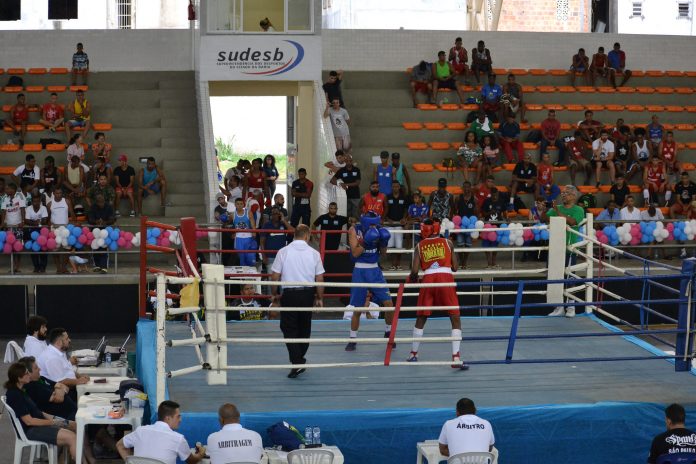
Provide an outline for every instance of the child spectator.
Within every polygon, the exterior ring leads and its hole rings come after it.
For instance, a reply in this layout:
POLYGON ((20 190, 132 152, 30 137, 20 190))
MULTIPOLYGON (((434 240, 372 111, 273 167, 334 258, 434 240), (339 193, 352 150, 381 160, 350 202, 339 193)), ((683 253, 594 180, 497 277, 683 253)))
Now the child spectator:
POLYGON ((88 260, 78 255, 69 255, 69 261, 71 268, 69 272, 71 274, 84 273, 88 272, 87 266, 88 260))
POLYGON ((563 163, 564 157, 564 144, 560 137, 561 124, 556 118, 556 111, 552 109, 547 112, 547 117, 541 124, 540 156, 544 153, 547 153, 548 148, 551 144, 559 149, 558 158, 554 165, 555 166, 559 166, 563 163))
POLYGON ((537 178, 535 196, 538 197, 542 195, 547 188, 553 191, 554 187, 559 188, 554 183, 553 167, 550 161, 550 155, 547 153, 542 156, 541 162, 537 166, 537 178))
POLYGON ((340 101, 338 98, 334 98, 329 105, 328 102, 323 116, 330 118, 333 133, 337 149, 343 150, 346 153, 350 153, 351 145, 350 133, 349 129, 350 123, 350 117, 346 109, 340 106, 340 101))
POLYGON ((140 169, 139 175, 138 177, 140 185, 138 199, 138 211, 142 212, 142 200, 149 195, 153 195, 160 194, 160 203, 162 207, 171 206, 171 202, 166 202, 166 179, 162 170, 158 168, 154 157, 148 157, 145 167, 140 169))
POLYGON ((71 132, 71 128, 76 127, 83 129, 82 134, 85 138, 91 127, 91 106, 88 100, 85 98, 84 91, 78 90, 76 93, 76 99, 66 107, 67 120, 65 123, 65 130, 68 141, 72 137, 71 132))
POLYGON ((114 201, 115 213, 117 217, 121 215, 119 209, 121 199, 128 198, 130 210, 130 217, 134 217, 136 213, 135 210, 134 189, 135 183, 135 169, 128 164, 128 158, 126 154, 121 154, 118 159, 120 165, 114 170, 115 188, 115 197, 114 201))
POLYGON ((111 168, 110 158, 111 154, 112 146, 110 143, 106 143, 105 138, 105 134, 102 132, 97 132, 95 135, 95 143, 92 144, 91 149, 95 160, 100 159, 103 161, 106 167, 111 168))
POLYGON ((626 55, 624 51, 620 49, 620 45, 618 42, 613 44, 613 50, 608 53, 607 60, 609 71, 609 77, 611 85, 616 89, 617 88, 616 79, 617 74, 622 76, 622 81, 618 86, 624 86, 631 76, 632 72, 626 68, 626 55))
POLYGON ((233 307, 241 307, 246 309, 238 311, 229 311, 227 314, 227 321, 238 320, 246 321, 251 320, 261 320, 266 318, 267 311, 259 308, 266 308, 269 306, 266 299, 262 304, 254 297, 259 295, 255 291, 255 286, 250 284, 241 285, 240 292, 241 298, 234 300, 231 305, 233 307))
POLYGON ((659 123, 659 118, 656 114, 651 117, 651 121, 646 127, 649 141, 652 143, 652 148, 657 149, 659 145, 662 141, 664 133, 664 126, 659 123))
POLYGON ((88 81, 89 67, 89 60, 88 55, 84 52, 82 43, 78 43, 76 47, 77 51, 73 54, 72 61, 72 79, 71 84, 76 86, 77 82, 77 75, 82 76, 82 84, 86 86, 88 81))
POLYGON ((264 157, 263 164, 263 171, 265 175, 267 190, 269 196, 267 200, 268 205, 270 205, 271 198, 274 196, 276 188, 276 183, 279 177, 279 173, 275 163, 275 156, 269 154, 264 157))
MULTIPOLYGON (((29 237, 34 232, 39 232, 41 227, 48 225, 48 212, 46 208, 42 203, 41 196, 38 190, 32 192, 31 205, 25 209, 25 226, 29 227, 26 231, 29 237)), ((33 273, 45 273, 47 264, 47 256, 44 252, 40 254, 32 254, 31 258, 33 265, 33 273)))
POLYGON ((616 176, 615 181, 610 190, 610 196, 611 200, 616 202, 619 207, 623 207, 625 205, 626 199, 630 194, 630 190, 623 176, 619 174, 616 176))
POLYGON ((537 180, 537 167, 531 162, 532 158, 531 154, 528 153, 524 156, 523 161, 517 163, 514 168, 512 174, 511 193, 507 210, 510 211, 515 211, 515 201, 517 193, 521 192, 528 193, 535 193, 537 190, 536 184, 537 180))
POLYGON ((449 89, 455 91, 459 97, 460 103, 464 103, 465 99, 461 90, 458 86, 455 77, 455 71, 451 64, 446 59, 446 55, 444 51, 438 51, 438 61, 432 64, 432 73, 433 77, 432 86, 432 101, 437 102, 437 98, 438 89, 449 89))
POLYGON ((340 107, 345 108, 344 102, 342 98, 341 86, 343 75, 343 70, 339 70, 337 71, 330 71, 327 81, 323 85, 323 89, 325 93, 327 103, 330 104, 334 99, 338 99, 340 107))
POLYGON ((599 47, 597 53, 592 56, 590 68, 590 75, 591 85, 595 86, 597 77, 602 77, 607 78, 609 74, 609 70, 607 66, 607 56, 605 53, 604 47, 599 47))
MULTIPOLYGON (((479 212, 476 198, 475 196, 470 182, 465 181, 462 186, 463 192, 459 197, 455 209, 456 214, 463 218, 468 218, 472 216, 479 217, 479 212)), ((456 234, 456 243, 458 247, 462 247, 470 248, 472 245, 471 233, 465 232, 456 234)), ((460 267, 463 269, 467 269, 468 253, 460 253, 460 267)))
POLYGON ((413 105, 415 109, 417 106, 417 99, 416 97, 417 93, 422 93, 427 95, 427 102, 432 103, 431 95, 433 94, 432 82, 433 80, 432 68, 426 61, 421 60, 419 64, 413 67, 410 78, 410 87, 413 105))
POLYGON ((501 103, 501 98, 503 94, 503 90, 501 86, 496 83, 496 74, 491 72, 488 76, 488 82, 483 85, 481 92, 481 102, 480 111, 484 112, 492 121, 503 121, 503 107, 501 103))
POLYGON ((614 144, 608 138, 608 130, 602 129, 599 138, 592 142, 592 149, 593 153, 592 158, 592 164, 595 169, 596 187, 600 187, 600 176, 602 168, 608 169, 609 173, 610 182, 614 184, 615 178, 615 166, 613 160, 615 151, 614 144))
POLYGON ((85 152, 82 143, 83 139, 81 134, 78 133, 69 138, 68 146, 66 152, 67 153, 66 158, 69 163, 75 156, 79 157, 80 162, 83 166, 86 173, 90 170, 84 163, 85 152))
POLYGON ((480 181, 490 175, 493 169, 499 165, 499 158, 498 160, 499 149, 494 144, 494 138, 489 135, 485 135, 482 140, 482 153, 477 164, 477 179, 480 181))
POLYGON ((670 218, 674 219, 679 215, 683 215, 689 218, 692 212, 692 203, 695 198, 696 200, 696 184, 690 180, 688 172, 685 171, 681 173, 681 181, 674 187, 674 191, 676 198, 674 203, 670 208, 670 218))
POLYGON ((49 102, 43 105, 41 115, 39 122, 42 125, 52 132, 56 131, 64 121, 64 111, 62 105, 57 103, 58 99, 57 93, 54 92, 50 94, 49 102))
MULTIPOLYGON (((408 207, 407 214, 407 223, 411 228, 413 230, 420 230, 420 223, 428 217, 429 217, 429 209, 428 205, 424 203, 424 198, 420 191, 416 190, 412 196, 413 203, 408 207)), ((413 234, 413 247, 420 241, 420 234, 413 234)))
POLYGON ((448 59, 453 69, 456 76, 463 76, 465 80, 465 84, 468 85, 468 68, 467 64, 468 60, 467 50, 462 45, 462 38, 458 36, 455 40, 454 46, 449 50, 448 59))
POLYGON ((576 174, 578 170, 582 170, 585 174, 585 178, 584 185, 589 185, 592 168, 588 156, 588 151, 586 143, 581 137, 580 131, 576 130, 573 137, 566 137, 566 149, 569 154, 568 166, 569 166, 571 180, 571 184, 576 185, 576 174))
POLYGON ((19 185, 21 192, 26 195, 29 192, 40 186, 41 174, 41 170, 36 164, 36 160, 33 154, 27 154, 25 157, 25 163, 14 170, 12 176, 12 180, 19 185))
POLYGON ((590 85, 589 70, 590 68, 589 63, 589 59, 585 53, 585 49, 580 48, 577 54, 573 55, 572 62, 570 67, 571 77, 571 85, 575 86, 576 79, 576 75, 580 74, 584 77, 586 85, 590 85))
MULTIPOLYGON (((25 211, 27 203, 25 195, 20 191, 15 183, 11 182, 5 188, 6 196, 0 208, 0 228, 4 228, 7 232, 12 232, 18 241, 23 241, 23 229, 25 221, 25 211)), ((14 254, 14 273, 19 273, 21 256, 20 254, 14 254)))
POLYGON ((25 137, 27 132, 27 127, 29 115, 29 109, 26 103, 25 95, 23 93, 19 93, 16 99, 16 103, 9 109, 9 118, 5 120, 5 124, 12 132, 15 136, 19 137, 19 147, 23 146, 25 137))
POLYGON ((521 85, 516 82, 516 78, 514 74, 508 74, 507 83, 503 87, 503 93, 501 100, 504 106, 505 115, 512 115, 513 119, 519 110, 521 121, 523 123, 527 122, 525 117, 526 109, 523 98, 523 90, 521 85))
POLYGON ((508 112, 505 121, 499 126, 500 136, 500 144, 505 154, 507 161, 510 163, 516 162, 512 152, 514 148, 517 152, 517 160, 519 161, 523 159, 524 153, 524 147, 522 142, 520 139, 520 125, 515 121, 514 113, 508 112))
POLYGON ((476 133, 470 130, 465 134, 465 142, 459 148, 457 152, 458 163, 465 181, 469 181, 469 168, 473 168, 478 170, 479 159, 482 153, 482 149, 477 140, 476 133))
POLYGON ((486 48, 483 39, 477 42, 477 47, 473 49, 471 55, 472 59, 471 72, 474 76, 476 78, 477 84, 480 83, 480 74, 489 74, 492 70, 492 60, 490 51, 486 48))

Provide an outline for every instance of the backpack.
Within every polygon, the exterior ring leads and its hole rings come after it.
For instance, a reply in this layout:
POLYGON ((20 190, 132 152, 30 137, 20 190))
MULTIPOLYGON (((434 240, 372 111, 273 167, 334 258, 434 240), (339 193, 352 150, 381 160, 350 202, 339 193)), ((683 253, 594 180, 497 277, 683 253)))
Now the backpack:
POLYGON ((596 202, 595 198, 592 194, 588 193, 586 193, 579 197, 577 204, 586 210, 589 208, 595 208, 596 206, 596 202))
POLYGON ((10 76, 7 83, 7 87, 22 87, 24 86, 22 78, 18 76, 14 75, 10 76))
POLYGON ((274 446, 279 447, 284 451, 288 452, 299 449, 300 445, 304 444, 304 438, 296 428, 284 421, 273 424, 267 430, 268 436, 274 446))

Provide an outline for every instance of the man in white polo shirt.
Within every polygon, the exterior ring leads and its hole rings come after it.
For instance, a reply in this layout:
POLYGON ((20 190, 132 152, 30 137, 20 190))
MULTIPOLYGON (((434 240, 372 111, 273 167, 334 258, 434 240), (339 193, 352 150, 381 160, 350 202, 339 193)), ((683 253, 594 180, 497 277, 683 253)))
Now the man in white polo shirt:
POLYGON ((119 454, 124 461, 128 456, 135 456, 156 459, 166 464, 176 464, 177 458, 189 464, 194 464, 204 459, 206 451, 204 447, 197 448, 193 454, 184 436, 176 431, 181 423, 181 414, 179 404, 173 401, 165 400, 158 407, 158 419, 155 424, 139 427, 131 433, 124 436, 116 445, 119 454))
POLYGON ((259 463, 263 453, 263 446, 261 436, 255 431, 244 429, 240 423, 240 413, 235 405, 226 402, 219 409, 219 419, 222 429, 209 435, 207 442, 207 451, 210 458, 210 464, 247 463, 259 463))
MULTIPOLYGON (((295 230, 293 242, 279 250, 271 269, 271 280, 289 282, 315 282, 323 283, 323 276, 325 272, 319 253, 308 244, 310 233, 309 227, 303 224, 298 226, 295 230)), ((323 287, 284 285, 282 291, 282 297, 279 298, 277 285, 272 287, 274 301, 280 300, 281 307, 323 307, 323 287)), ((312 311, 281 311, 280 327, 284 338, 311 338, 312 311)), ((297 365, 306 363, 305 355, 310 343, 287 343, 286 345, 291 363, 297 365)), ((305 368, 293 368, 288 375, 289 378, 295 378, 304 372, 305 368)))
POLYGON ((48 347, 46 342, 47 328, 47 320, 41 316, 36 315, 28 318, 27 323, 27 336, 26 336, 23 349, 26 357, 31 356, 37 359, 48 347))
POLYGON ((453 456, 457 454, 469 452, 492 452, 495 441, 493 431, 491 425, 488 421, 476 416, 476 408, 473 401, 467 398, 462 398, 457 402, 456 409, 457 418, 448 421, 444 424, 438 441, 440 452, 443 456, 453 456))
POLYGON ((55 383, 59 382, 73 389, 77 385, 86 384, 89 380, 89 376, 76 376, 75 369, 66 355, 70 348, 71 341, 67 332, 64 328, 53 328, 49 334, 49 347, 38 357, 37 362, 42 373, 43 377, 55 383))

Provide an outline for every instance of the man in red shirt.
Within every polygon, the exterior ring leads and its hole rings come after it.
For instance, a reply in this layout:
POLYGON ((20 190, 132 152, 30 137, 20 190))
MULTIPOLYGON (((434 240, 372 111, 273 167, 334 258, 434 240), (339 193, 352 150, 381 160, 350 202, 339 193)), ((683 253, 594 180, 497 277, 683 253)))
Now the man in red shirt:
POLYGON ((559 152, 557 161, 552 165, 559 166, 563 163, 565 154, 565 148, 563 142, 560 137, 561 124, 556 118, 556 111, 552 109, 548 111, 547 118, 541 124, 540 156, 547 152, 548 146, 551 145, 556 146, 559 152))
POLYGON ((475 197, 477 205, 477 209, 480 211, 482 206, 486 199, 491 197, 491 189, 495 187, 494 178, 492 175, 486 178, 484 182, 480 183, 475 189, 475 197))
POLYGON ((597 53, 592 56, 592 60, 590 66, 590 77, 591 85, 595 85, 596 78, 600 76, 603 77, 608 77, 609 73, 609 70, 607 66, 607 56, 604 52, 604 47, 599 47, 597 53))
POLYGON ((462 37, 456 37, 454 46, 449 51, 448 60, 454 69, 455 75, 459 75, 463 76, 467 85, 468 85, 468 65, 467 67, 468 57, 467 50, 462 45, 462 37))
POLYGON ((379 192, 379 185, 377 181, 374 181, 370 183, 369 192, 364 194, 360 201, 360 210, 362 214, 366 214, 367 212, 372 211, 384 218, 385 213, 386 197, 384 194, 379 192))
POLYGON ((546 153, 542 155, 541 162, 537 166, 537 181, 536 185, 535 198, 538 198, 541 194, 546 185, 554 185, 553 171, 553 167, 550 161, 550 155, 546 153))
POLYGON ((41 124, 52 132, 55 132, 58 127, 64 122, 64 111, 62 105, 57 103, 58 97, 55 92, 51 93, 49 102, 43 105, 41 118, 39 119, 39 123, 41 124))
POLYGON ((591 143, 598 138, 603 125, 602 123, 598 121, 593 119, 594 113, 590 110, 586 110, 584 114, 585 118, 578 122, 577 128, 581 131, 583 139, 590 143, 591 143))
POLYGON ((11 129, 14 135, 19 137, 19 146, 23 145, 27 130, 28 116, 28 106, 26 105, 25 96, 23 93, 17 94, 17 103, 10 108, 10 117, 5 121, 5 125, 11 129))

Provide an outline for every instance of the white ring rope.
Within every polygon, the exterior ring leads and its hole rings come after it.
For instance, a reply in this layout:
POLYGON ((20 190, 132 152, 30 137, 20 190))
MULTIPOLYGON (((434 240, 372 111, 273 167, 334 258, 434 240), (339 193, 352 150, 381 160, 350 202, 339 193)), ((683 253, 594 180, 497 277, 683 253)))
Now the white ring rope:
MULTIPOLYGON (((167 343, 172 347, 176 347, 200 345, 208 342, 216 344, 221 343, 274 344, 300 343, 319 344, 343 344, 351 342, 355 342, 373 344, 387 344, 390 340, 382 337, 376 338, 275 338, 274 337, 268 338, 261 337, 255 338, 231 338, 227 337, 219 338, 215 338, 195 337, 197 338, 172 340, 167 343)), ((394 342, 406 343, 410 343, 414 341, 429 342, 443 342, 462 341, 461 337, 423 337, 419 338, 409 337, 395 337, 394 342)))

